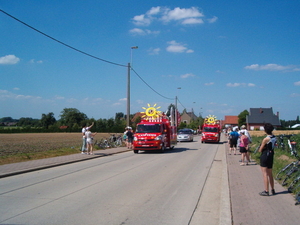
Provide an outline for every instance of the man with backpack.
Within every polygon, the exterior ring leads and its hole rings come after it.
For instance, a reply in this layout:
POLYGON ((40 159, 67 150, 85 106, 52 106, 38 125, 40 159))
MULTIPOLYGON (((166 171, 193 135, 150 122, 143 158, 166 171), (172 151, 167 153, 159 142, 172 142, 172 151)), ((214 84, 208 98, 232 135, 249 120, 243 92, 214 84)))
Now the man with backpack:
POLYGON ((239 136, 238 131, 237 133, 237 128, 234 128, 232 132, 229 133, 229 140, 230 148, 229 148, 230 150, 229 155, 230 153, 230 156, 233 151, 235 156, 236 155, 237 143, 239 136))

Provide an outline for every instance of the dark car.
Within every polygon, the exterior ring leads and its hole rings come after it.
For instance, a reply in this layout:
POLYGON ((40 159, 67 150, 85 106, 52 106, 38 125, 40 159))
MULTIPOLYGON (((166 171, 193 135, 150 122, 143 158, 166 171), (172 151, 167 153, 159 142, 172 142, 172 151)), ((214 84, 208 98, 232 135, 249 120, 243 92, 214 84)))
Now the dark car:
POLYGON ((194 133, 192 129, 187 129, 187 128, 185 129, 180 129, 178 132, 177 136, 177 140, 178 142, 185 141, 193 141, 194 133))

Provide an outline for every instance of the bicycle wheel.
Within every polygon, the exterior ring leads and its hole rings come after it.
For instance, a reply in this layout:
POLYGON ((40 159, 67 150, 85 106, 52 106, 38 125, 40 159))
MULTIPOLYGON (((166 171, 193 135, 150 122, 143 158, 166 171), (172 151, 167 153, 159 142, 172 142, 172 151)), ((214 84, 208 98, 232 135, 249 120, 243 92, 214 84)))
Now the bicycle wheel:
POLYGON ((286 175, 283 181, 282 182, 282 186, 286 186, 289 180, 293 178, 293 177, 298 175, 298 176, 300 175, 299 172, 299 167, 296 165, 294 165, 286 174, 286 175))
POLYGON ((260 147, 260 145, 255 149, 254 154, 256 154, 257 153, 260 147))
POLYGON ((298 192, 295 196, 296 203, 294 204, 296 205, 300 204, 300 192, 298 192))
POLYGON ((294 165, 294 162, 291 163, 287 165, 282 169, 278 172, 275 178, 277 180, 281 180, 285 175, 286 177, 286 175, 291 167, 294 165))
POLYGON ((288 188, 288 192, 292 193, 295 187, 300 180, 300 176, 299 176, 295 179, 294 179, 288 188))

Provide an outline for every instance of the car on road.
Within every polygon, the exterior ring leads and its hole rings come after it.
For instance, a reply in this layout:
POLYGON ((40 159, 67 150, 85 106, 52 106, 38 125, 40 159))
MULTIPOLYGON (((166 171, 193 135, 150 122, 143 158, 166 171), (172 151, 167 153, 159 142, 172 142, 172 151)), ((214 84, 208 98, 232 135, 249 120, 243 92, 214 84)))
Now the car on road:
POLYGON ((194 133, 192 129, 184 128, 186 129, 180 129, 177 134, 177 140, 178 142, 187 141, 191 141, 191 142, 193 141, 194 133))

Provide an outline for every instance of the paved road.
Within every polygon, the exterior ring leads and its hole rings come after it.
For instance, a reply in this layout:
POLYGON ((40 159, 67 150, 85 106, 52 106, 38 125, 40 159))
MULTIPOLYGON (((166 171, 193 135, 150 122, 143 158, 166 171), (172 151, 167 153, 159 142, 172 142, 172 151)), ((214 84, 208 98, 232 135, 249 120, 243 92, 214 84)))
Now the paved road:
POLYGON ((217 180, 219 186, 222 182, 217 175, 222 169, 222 159, 224 155, 224 150, 221 145, 200 145, 199 141, 191 143, 180 143, 176 149, 163 154, 155 153, 147 153, 135 154, 128 152, 107 157, 103 157, 62 166, 8 177, 1 179, 1 190, 0 197, 1 205, 7 205, 0 208, 0 223, 5 224, 173 224, 199 224, 199 221, 205 221, 209 224, 219 224, 221 209, 221 189, 216 189, 212 194, 210 186, 217 180), (214 202, 210 196, 209 195, 214 195, 214 202))
MULTIPOLYGON (((207 174, 205 185, 202 187, 197 206, 195 208, 189 224, 276 224, 289 224, 293 225, 299 224, 300 218, 300 206, 294 206, 295 202, 293 196, 277 183, 275 183, 275 187, 278 194, 276 196, 262 197, 257 194, 263 190, 262 176, 259 165, 253 165, 241 167, 239 164, 240 155, 226 155, 228 148, 227 144, 222 144, 218 145, 197 143, 197 147, 193 148, 195 152, 207 149, 206 145, 211 146, 218 146, 210 168, 207 174)), ((10 179, 12 175, 21 174, 13 177, 22 177, 27 176, 22 172, 38 170, 37 173, 27 173, 30 174, 40 174, 44 171, 49 171, 49 170, 38 171, 44 167, 51 167, 71 162, 85 160, 88 165, 91 158, 106 156, 120 152, 126 152, 127 148, 119 148, 117 149, 108 149, 103 151, 99 151, 93 156, 89 156, 77 154, 69 156, 65 156, 16 164, 4 165, 0 166, 0 189, 1 190, 0 199, 1 210, 13 211, 14 209, 2 207, 10 197, 9 192, 10 188, 5 190, 3 181, 10 179)), ((192 150, 188 151, 175 150, 180 156, 187 152, 193 152, 192 150)), ((0 213, 0 224, 9 224, 3 221, 3 213, 0 213)), ((135 155, 129 151, 130 156, 144 157, 144 155, 135 155)), ((185 144, 179 143, 178 148, 182 148, 185 144)), ((103 157, 108 159, 113 157, 103 157)), ((68 218, 68 213, 64 215, 68 218)), ((97 213, 96 209, 93 213, 97 213)), ((58 166, 56 169, 60 170, 58 166)))

